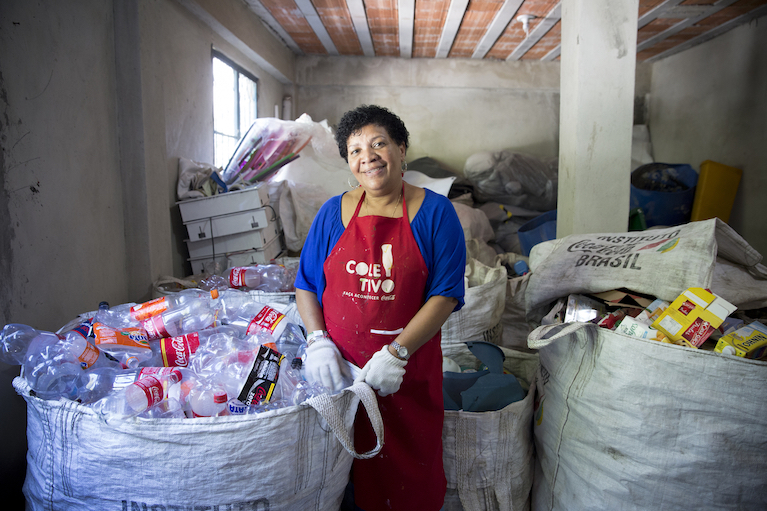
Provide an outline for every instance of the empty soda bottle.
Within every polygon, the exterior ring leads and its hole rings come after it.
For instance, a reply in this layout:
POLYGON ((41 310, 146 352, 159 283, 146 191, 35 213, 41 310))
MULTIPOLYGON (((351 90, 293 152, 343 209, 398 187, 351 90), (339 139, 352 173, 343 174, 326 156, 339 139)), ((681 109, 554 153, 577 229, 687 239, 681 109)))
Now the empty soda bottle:
POLYGON ((143 321, 142 326, 145 330, 149 340, 154 340, 169 337, 174 337, 202 330, 212 326, 216 319, 215 311, 207 300, 196 299, 190 301, 182 307, 169 309, 162 313, 151 317, 143 321))
POLYGON ((244 288, 272 292, 287 292, 293 289, 295 277, 291 279, 290 273, 283 265, 273 264, 267 264, 245 267, 234 267, 227 270, 227 274, 231 288, 244 288))
POLYGON ((200 347, 209 343, 226 342, 239 336, 237 330, 228 326, 221 326, 174 337, 168 337, 149 342, 152 353, 152 357, 141 363, 141 366, 156 367, 187 367, 192 357, 200 347))
POLYGON ((139 304, 135 305, 130 308, 131 317, 136 321, 142 322, 152 317, 165 313, 165 312, 188 307, 194 304, 200 303, 210 306, 211 302, 218 298, 218 290, 205 291, 198 289, 188 289, 173 294, 161 297, 139 304))
POLYGON ((117 374, 113 386, 113 391, 95 403, 94 408, 105 420, 129 418, 140 414, 160 403, 167 398, 170 387, 182 380, 182 373, 176 368, 163 368, 144 368, 137 370, 124 371, 117 374))

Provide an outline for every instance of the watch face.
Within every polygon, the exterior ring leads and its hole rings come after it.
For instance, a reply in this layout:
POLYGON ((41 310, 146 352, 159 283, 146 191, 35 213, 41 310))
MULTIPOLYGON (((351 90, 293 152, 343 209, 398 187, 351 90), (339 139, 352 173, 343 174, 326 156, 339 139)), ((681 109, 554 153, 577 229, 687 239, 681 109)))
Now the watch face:
POLYGON ((408 356, 408 352, 407 348, 399 346, 401 347, 397 350, 400 357, 403 358, 407 358, 408 356))

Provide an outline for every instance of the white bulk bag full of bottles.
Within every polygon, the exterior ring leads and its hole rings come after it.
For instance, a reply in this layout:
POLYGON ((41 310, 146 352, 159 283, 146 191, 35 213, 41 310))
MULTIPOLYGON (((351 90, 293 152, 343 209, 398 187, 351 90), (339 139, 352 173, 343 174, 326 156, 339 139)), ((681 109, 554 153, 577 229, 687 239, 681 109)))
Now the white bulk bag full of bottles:
MULTIPOLYGON (((538 355, 501 348, 505 355, 504 370, 514 374, 528 393, 523 400, 512 403, 500 410, 480 412, 446 410, 443 427, 443 459, 447 485, 447 493, 443 510, 448 511, 512 511, 529 510, 534 469, 532 432, 533 402, 535 394, 535 377, 538 365, 538 355)), ((478 360, 469 353, 478 369, 478 360)))
POLYGON ((179 419, 137 419, 105 423, 89 408, 67 400, 45 401, 31 395, 25 379, 17 377, 12 384, 27 402, 27 472, 23 490, 30 510, 169 510, 174 509, 327 510, 339 508, 348 480, 353 457, 370 457, 379 452, 383 441, 383 428, 374 393, 366 383, 357 384, 333 396, 323 395, 299 405, 256 415, 179 419), (378 445, 370 453, 355 454, 350 438, 356 411, 361 400, 378 435, 378 445))
POLYGON ((536 466, 533 493, 533 510, 592 510, 767 510, 767 391, 767 363, 631 337, 586 323, 540 326, 529 335, 529 346, 539 348, 540 364, 534 427, 536 466))

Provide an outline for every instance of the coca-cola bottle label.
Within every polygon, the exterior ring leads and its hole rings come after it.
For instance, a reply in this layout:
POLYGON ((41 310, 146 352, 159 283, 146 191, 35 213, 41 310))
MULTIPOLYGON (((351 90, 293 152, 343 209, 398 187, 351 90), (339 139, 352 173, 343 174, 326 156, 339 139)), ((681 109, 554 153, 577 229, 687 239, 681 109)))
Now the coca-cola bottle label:
POLYGON ((160 348, 164 365, 167 367, 187 367, 191 356, 199 346, 199 336, 196 332, 190 334, 174 337, 167 337, 160 340, 160 348))
POLYGON ((163 383, 157 378, 153 376, 146 376, 133 383, 143 391, 147 399, 148 407, 151 407, 163 400, 164 392, 163 383))
POLYGON ((264 330, 273 335, 278 325, 285 317, 282 313, 268 306, 264 306, 254 318, 250 322, 247 329, 247 335, 251 335, 256 333, 260 330, 264 330))
POLYGON ((245 271, 249 268, 245 267, 235 267, 230 269, 229 278, 230 286, 234 288, 245 287, 245 271))
POLYGON ((170 337, 166 329, 162 316, 154 316, 144 321, 142 325, 146 331, 147 335, 150 340, 161 339, 159 338, 170 337))
POLYGON ((259 349, 248 376, 237 399, 246 405, 265 403, 269 401, 273 393, 279 374, 280 361, 284 358, 279 352, 262 345, 259 349))
POLYGON ((131 307, 130 312, 131 316, 137 321, 143 321, 151 317, 161 314, 168 309, 168 303, 165 296, 131 307))

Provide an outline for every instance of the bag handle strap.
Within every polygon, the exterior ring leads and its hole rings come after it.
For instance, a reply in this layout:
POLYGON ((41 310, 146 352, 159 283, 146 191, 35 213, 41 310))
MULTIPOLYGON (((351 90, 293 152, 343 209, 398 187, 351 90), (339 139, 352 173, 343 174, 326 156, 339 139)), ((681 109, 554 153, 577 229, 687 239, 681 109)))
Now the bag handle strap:
MULTIPOLYGON (((343 415, 329 394, 323 394, 309 399, 305 401, 316 410, 327 423, 339 441, 350 455, 358 459, 368 459, 377 455, 383 446, 384 439, 383 422, 374 392, 368 384, 363 382, 357 382, 343 392, 350 391, 356 395, 362 403, 370 420, 376 435, 376 446, 371 450, 365 453, 357 453, 354 448, 353 441, 350 436, 350 431, 346 429, 343 415)), ((350 409, 343 412, 348 413, 350 409)))
POLYGON ((599 328, 592 323, 575 322, 539 326, 528 335, 528 347, 532 349, 539 349, 548 345, 581 329, 590 327, 599 328))

